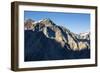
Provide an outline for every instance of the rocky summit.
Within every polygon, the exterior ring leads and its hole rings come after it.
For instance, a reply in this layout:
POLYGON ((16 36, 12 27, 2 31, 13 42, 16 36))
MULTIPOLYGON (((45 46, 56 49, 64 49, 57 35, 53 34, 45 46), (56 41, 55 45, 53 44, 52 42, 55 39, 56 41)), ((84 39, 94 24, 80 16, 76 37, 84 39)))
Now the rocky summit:
POLYGON ((47 60, 53 60, 70 59, 75 59, 86 58, 90 58, 90 33, 88 32, 84 33, 76 34, 70 31, 69 29, 62 26, 59 26, 50 19, 48 18, 44 18, 46 19, 43 19, 39 21, 35 21, 30 19, 26 20, 24 24, 25 24, 25 47, 24 45, 25 49, 25 61, 30 61, 47 60))

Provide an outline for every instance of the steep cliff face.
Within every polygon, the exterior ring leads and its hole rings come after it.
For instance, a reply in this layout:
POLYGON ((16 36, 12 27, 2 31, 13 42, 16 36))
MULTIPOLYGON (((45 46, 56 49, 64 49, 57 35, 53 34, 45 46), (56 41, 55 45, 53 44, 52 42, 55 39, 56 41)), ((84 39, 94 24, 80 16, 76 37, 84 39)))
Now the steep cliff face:
POLYGON ((73 33, 68 29, 64 27, 60 26, 57 26, 52 20, 48 19, 45 19, 41 20, 37 22, 31 22, 33 21, 29 22, 31 23, 31 27, 29 23, 29 25, 28 28, 26 25, 25 28, 30 29, 34 31, 39 31, 37 32, 41 31, 45 34, 44 35, 50 39, 54 39, 58 42, 61 43, 62 47, 67 46, 68 46, 67 49, 75 50, 90 49, 89 42, 88 41, 90 40, 90 36, 89 35, 91 34, 87 33, 82 34, 84 33, 78 34, 77 35, 73 33))
POLYGON ((46 60, 53 60, 70 59, 75 59, 86 58, 90 58, 90 33, 86 33, 76 34, 72 32, 68 29, 62 26, 59 26, 55 24, 52 20, 48 19, 43 19, 39 21, 37 21, 29 20, 25 21, 25 47, 24 45, 25 49, 25 61, 46 60))

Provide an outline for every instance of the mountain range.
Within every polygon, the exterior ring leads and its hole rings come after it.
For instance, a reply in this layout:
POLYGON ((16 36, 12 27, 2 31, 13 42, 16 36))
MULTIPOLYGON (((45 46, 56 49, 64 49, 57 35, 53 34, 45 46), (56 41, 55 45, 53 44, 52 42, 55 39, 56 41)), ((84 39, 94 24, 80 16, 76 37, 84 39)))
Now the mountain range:
POLYGON ((24 37, 25 43, 24 42, 25 46, 24 44, 25 50, 25 54, 24 52, 25 57, 25 61, 33 61, 50 60, 54 60, 71 59, 79 59, 90 58, 90 32, 87 32, 83 33, 83 32, 79 34, 76 34, 70 31, 69 29, 62 26, 59 26, 50 19, 48 18, 46 18, 39 21, 37 21, 30 19, 29 19, 24 22, 24 29, 25 33, 24 31, 25 39, 24 37))

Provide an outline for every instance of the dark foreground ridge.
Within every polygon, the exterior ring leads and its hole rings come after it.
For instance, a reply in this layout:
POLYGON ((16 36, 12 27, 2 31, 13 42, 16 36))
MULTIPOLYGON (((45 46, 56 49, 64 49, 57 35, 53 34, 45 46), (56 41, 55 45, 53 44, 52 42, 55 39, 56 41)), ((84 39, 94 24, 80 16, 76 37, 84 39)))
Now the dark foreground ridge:
POLYGON ((90 49, 84 49, 80 51, 75 51, 67 49, 66 50, 66 46, 62 47, 60 43, 59 43, 53 39, 50 39, 46 37, 43 33, 44 32, 34 32, 31 30, 26 30, 25 33, 25 61, 34 61, 49 60, 56 60, 71 59, 85 59, 83 58, 87 59, 85 58, 90 58, 90 49))

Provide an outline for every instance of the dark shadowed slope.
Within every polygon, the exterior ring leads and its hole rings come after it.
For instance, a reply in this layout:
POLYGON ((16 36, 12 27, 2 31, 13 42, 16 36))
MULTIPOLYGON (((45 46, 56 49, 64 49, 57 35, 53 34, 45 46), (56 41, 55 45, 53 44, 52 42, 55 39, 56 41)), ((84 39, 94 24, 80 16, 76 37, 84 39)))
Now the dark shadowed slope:
POLYGON ((27 61, 34 61, 49 60, 56 60, 71 59, 81 59, 86 58, 84 59, 89 58, 90 58, 90 49, 84 49, 80 51, 74 51, 70 49, 67 49, 68 46, 65 45, 63 48, 61 45, 61 43, 59 43, 54 39, 47 38, 42 31, 25 30, 25 49, 24 56, 25 54, 24 58, 25 56, 24 60, 27 61))

